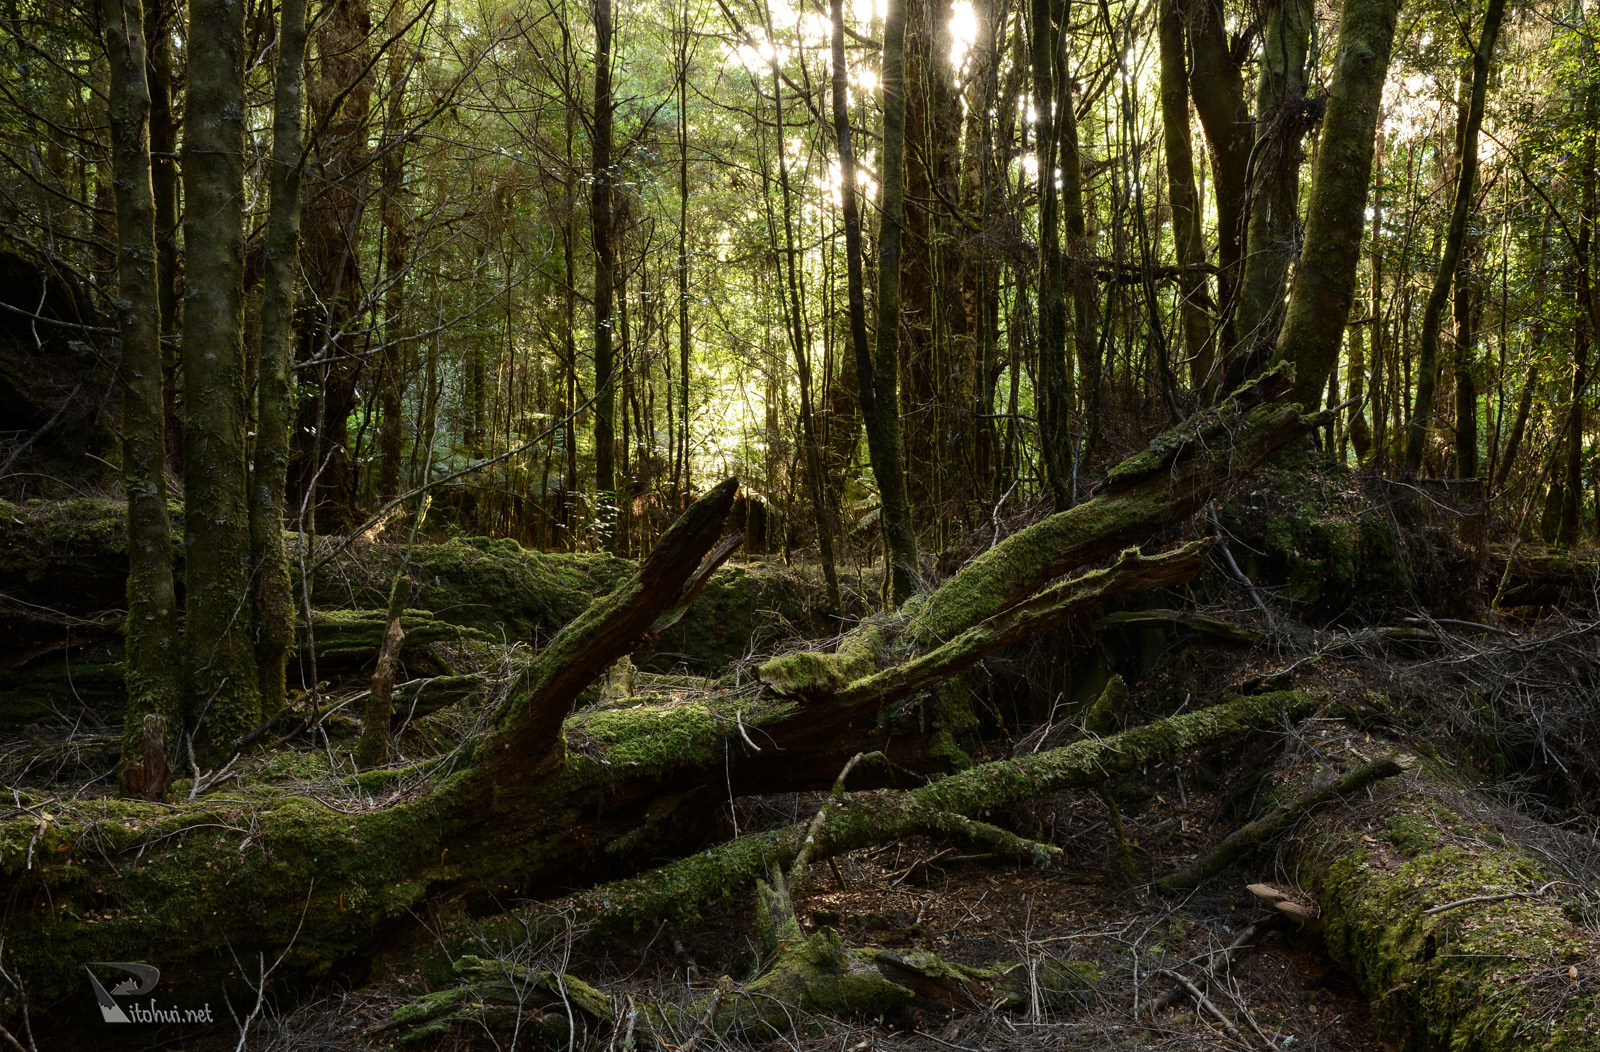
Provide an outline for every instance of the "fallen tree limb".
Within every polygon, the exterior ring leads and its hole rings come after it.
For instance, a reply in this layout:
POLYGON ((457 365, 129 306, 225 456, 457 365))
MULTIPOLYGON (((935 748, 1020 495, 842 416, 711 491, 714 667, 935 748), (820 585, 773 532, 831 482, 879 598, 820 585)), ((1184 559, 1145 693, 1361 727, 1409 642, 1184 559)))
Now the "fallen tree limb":
MULTIPOLYGON (((1098 785, 1108 775, 1172 757, 1182 751, 1235 738, 1309 714, 1330 702, 1321 692, 1290 691, 1233 700, 1103 738, 1082 740, 1053 750, 976 766, 914 790, 858 794, 833 811, 811 850, 816 859, 888 842, 899 837, 936 828, 938 813, 970 816, 1070 788, 1098 785)), ((750 884, 772 865, 789 865, 802 848, 805 831, 801 825, 733 840, 637 877, 596 887, 560 901, 559 908, 611 928, 642 928, 662 920, 694 917, 703 904, 717 901, 750 884)), ((537 914, 549 907, 531 907, 537 914)))
POLYGON ((1159 889, 1170 894, 1192 889, 1245 855, 1264 847, 1296 821, 1321 804, 1354 793, 1380 780, 1397 776, 1415 764, 1408 756, 1394 755, 1370 762, 1334 781, 1304 793, 1289 803, 1260 818, 1253 820, 1229 835, 1216 847, 1184 869, 1171 874, 1158 882, 1159 889))

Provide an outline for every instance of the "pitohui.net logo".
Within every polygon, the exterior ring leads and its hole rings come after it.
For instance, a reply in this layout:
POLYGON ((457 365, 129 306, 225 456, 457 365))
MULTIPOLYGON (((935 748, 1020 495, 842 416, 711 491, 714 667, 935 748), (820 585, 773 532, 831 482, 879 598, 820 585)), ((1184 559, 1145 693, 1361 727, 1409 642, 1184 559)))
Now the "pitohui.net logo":
POLYGON ((130 962, 89 962, 86 969, 104 1021, 108 1023, 211 1023, 212 1019, 209 1003, 198 1009, 175 1006, 162 1007, 151 997, 146 1004, 134 1000, 152 993, 160 978, 160 969, 147 964, 130 962), (94 968, 113 969, 131 976, 115 983, 109 991, 94 972, 94 968))

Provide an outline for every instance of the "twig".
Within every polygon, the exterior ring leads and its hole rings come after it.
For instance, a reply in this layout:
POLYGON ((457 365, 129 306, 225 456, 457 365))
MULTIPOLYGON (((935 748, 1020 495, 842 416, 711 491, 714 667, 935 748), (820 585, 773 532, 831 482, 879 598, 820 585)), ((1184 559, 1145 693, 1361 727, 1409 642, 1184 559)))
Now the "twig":
POLYGON ((716 1013, 732 985, 732 979, 723 975, 708 1001, 707 1006, 692 1035, 679 1047, 678 1052, 695 1052, 709 1032, 716 1013))
POLYGON ((1514 892, 1491 895, 1480 895, 1461 899, 1422 911, 1421 916, 1429 916, 1439 914, 1460 907, 1472 904, 1487 903, 1519 898, 1538 898, 1544 895, 1554 886, 1564 882, 1557 880, 1546 883, 1536 891, 1528 892, 1514 892))
POLYGON ((1203 992, 1180 973, 1164 968, 1159 974, 1173 981, 1194 1001, 1196 1005, 1211 1015, 1221 1024, 1226 1035, 1242 1044, 1249 1044, 1241 1033, 1221 1010, 1205 996, 1203 992))
MULTIPOLYGON (((1226 947, 1211 954, 1204 974, 1217 977, 1227 968, 1235 951, 1253 947, 1256 941, 1277 918, 1270 915, 1253 923, 1243 931, 1226 947)), ((1172 987, 1150 1006, 1153 1014, 1174 1006, 1186 993, 1181 987, 1172 987)))

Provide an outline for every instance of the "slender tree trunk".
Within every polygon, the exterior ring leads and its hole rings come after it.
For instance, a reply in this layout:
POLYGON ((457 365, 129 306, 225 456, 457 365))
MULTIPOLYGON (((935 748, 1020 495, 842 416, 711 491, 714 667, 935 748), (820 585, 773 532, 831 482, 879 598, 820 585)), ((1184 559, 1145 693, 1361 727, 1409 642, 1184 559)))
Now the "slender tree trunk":
MULTIPOLYGON (((1066 69, 1066 35, 1059 32, 1055 55, 1058 64, 1055 136, 1061 187, 1060 192, 1061 211, 1067 239, 1065 267, 1069 267, 1073 314, 1072 333, 1081 397, 1073 399, 1069 381, 1069 408, 1074 400, 1079 406, 1080 430, 1087 433, 1071 466, 1075 476, 1090 466, 1099 437, 1100 405, 1103 391, 1097 292, 1088 240, 1083 191, 1083 172, 1072 80, 1066 69)), ((1068 434, 1066 448, 1070 457, 1072 448, 1068 434)))
POLYGON ((1269 355, 1281 325, 1285 286, 1295 254, 1299 199, 1299 172, 1302 158, 1301 141, 1305 132, 1306 63, 1314 14, 1312 0, 1276 0, 1266 14, 1261 67, 1257 95, 1257 122, 1248 223, 1248 254, 1245 259, 1236 313, 1236 327, 1247 374, 1269 355))
POLYGON ((1597 199, 1596 172, 1597 137, 1593 122, 1596 115, 1594 90, 1591 86, 1586 107, 1589 122, 1580 162, 1582 184, 1578 235, 1574 255, 1574 307, 1572 382, 1565 428, 1566 455, 1563 467, 1563 499, 1556 542, 1568 546, 1578 543, 1581 535, 1581 473, 1584 454, 1585 404, 1590 378, 1590 356, 1596 323, 1591 270, 1592 233, 1597 199))
POLYGON ((385 249, 385 290, 379 386, 380 414, 378 496, 385 501, 401 492, 400 470, 404 440, 403 419, 408 344, 405 317, 406 274, 411 261, 412 235, 403 201, 406 145, 404 101, 408 84, 411 51, 397 46, 387 58, 387 107, 380 147, 380 210, 385 249))
POLYGON ((1298 405, 1318 406, 1334 369, 1354 296, 1382 90, 1389 62, 1400 0, 1346 0, 1341 16, 1337 58, 1315 164, 1301 258, 1275 357, 1296 363, 1296 381, 1290 396, 1298 405))
POLYGON ((102 11, 110 77, 109 108, 117 231, 117 317, 121 347, 118 375, 122 393, 123 480, 127 498, 128 569, 125 677, 128 697, 122 747, 125 773, 130 766, 138 776, 124 775, 123 791, 160 791, 149 779, 164 780, 164 772, 146 771, 142 753, 144 716, 155 716, 174 732, 179 726, 181 687, 171 531, 167 506, 159 254, 147 124, 150 111, 144 19, 139 0, 103 0, 102 11))
POLYGON ((1454 200, 1441 260, 1424 314, 1421 336, 1416 399, 1409 426, 1404 466, 1408 473, 1416 474, 1421 468, 1437 379, 1439 335, 1444 309, 1449 301, 1451 285, 1456 276, 1468 230, 1469 212, 1477 173, 1478 139, 1482 122, 1495 43, 1505 9, 1505 0, 1489 0, 1478 45, 1473 56, 1473 73, 1467 117, 1459 146, 1454 200))
POLYGON ((889 0, 884 36, 882 79, 883 130, 881 223, 878 246, 878 306, 875 361, 870 379, 873 392, 870 410, 864 401, 863 411, 871 460, 882 504, 881 519, 885 550, 885 597, 897 607, 915 591, 920 572, 901 455, 898 389, 900 304, 900 244, 904 215, 905 140, 904 59, 906 0, 889 0))
POLYGON ((1208 142, 1217 219, 1219 277, 1218 282, 1221 319, 1219 354, 1224 361, 1230 359, 1237 336, 1233 316, 1245 247, 1248 168, 1254 133, 1244 99, 1244 84, 1241 64, 1230 43, 1221 0, 1186 0, 1191 61, 1189 73, 1191 95, 1208 142))
POLYGON ((1072 505, 1072 450, 1070 429, 1071 381, 1066 354, 1068 327, 1063 259, 1060 242, 1059 200, 1056 177, 1058 97, 1057 84, 1063 73, 1057 68, 1058 42, 1050 0, 1031 0, 1031 51, 1039 210, 1039 293, 1038 297, 1040 382, 1039 409, 1041 456, 1055 511, 1063 511, 1072 505))
POLYGON ((282 538, 293 410, 290 373, 294 326, 294 296, 299 248, 302 129, 302 91, 307 34, 306 0, 284 0, 280 12, 271 167, 269 171, 269 214, 265 248, 265 282, 261 311, 257 398, 257 427, 250 511, 256 657, 264 712, 276 712, 285 702, 286 663, 295 630, 290 573, 282 538))
POLYGON ((1547 206, 1542 228, 1539 253, 1534 276, 1534 319, 1527 358, 1530 366, 1523 378, 1523 385, 1509 435, 1499 460, 1492 488, 1498 492, 1504 489, 1523 440, 1538 382, 1538 364, 1541 360, 1546 331, 1544 311, 1544 298, 1548 282, 1550 254, 1550 236, 1554 210, 1547 206))
POLYGON ((1205 263, 1205 248, 1201 226, 1201 207, 1195 184, 1192 146, 1183 16, 1179 0, 1161 0, 1158 25, 1161 69, 1160 80, 1163 132, 1176 258, 1182 271, 1178 284, 1181 301, 1181 327, 1184 337, 1184 354, 1188 362, 1191 387, 1205 395, 1212 383, 1213 345, 1210 320, 1205 309, 1209 300, 1206 277, 1197 269, 1205 263))
POLYGON ((688 506, 692 489, 690 454, 690 378, 692 331, 690 325, 689 298, 688 213, 690 190, 689 182, 687 85, 690 69, 690 53, 692 37, 689 6, 686 2, 683 9, 684 22, 678 57, 679 215, 677 270, 679 356, 679 448, 674 467, 674 512, 688 506))
MULTIPOLYGON (((775 59, 771 66, 777 137, 779 190, 782 204, 783 242, 781 249, 777 243, 776 230, 772 232, 773 249, 778 261, 778 278, 787 285, 787 321, 799 382, 801 432, 830 613, 837 613, 841 606, 832 527, 826 497, 820 448, 816 432, 813 404, 814 386, 809 326, 805 322, 800 292, 799 251, 796 247, 789 171, 785 149, 785 125, 781 76, 775 59)), ((769 226, 774 220, 768 205, 769 226)), ((779 289, 780 304, 784 298, 784 291, 779 289)), ((769 37, 773 32, 770 24, 766 28, 769 37)), ((764 178, 769 166, 763 165, 764 178)))
MULTIPOLYGON (((616 496, 614 433, 615 400, 613 334, 613 299, 615 279, 613 159, 613 108, 611 67, 613 34, 612 0, 593 0, 592 14, 595 32, 593 121, 592 126, 592 168, 591 223, 595 262, 593 304, 593 347, 595 378, 594 434, 597 499, 608 515, 615 512, 616 496)), ((607 547, 614 549, 617 539, 614 523, 608 534, 607 547)))
POLYGON ((165 443, 169 462, 182 448, 182 428, 175 400, 178 375, 177 339, 178 307, 178 275, 179 177, 177 161, 178 126, 173 107, 172 32, 169 20, 176 16, 172 6, 160 0, 144 0, 147 84, 151 103, 148 123, 151 175, 154 203, 158 294, 160 299, 161 365, 164 374, 165 400, 165 443))
POLYGON ((250 557, 249 511, 246 487, 246 392, 242 322, 245 93, 244 89, 244 6, 230 0, 190 0, 184 157, 186 276, 184 285, 182 361, 186 403, 185 446, 186 645, 189 719, 201 755, 217 756, 260 721, 261 701, 248 612, 250 557))
POLYGON ((1464 255, 1454 283, 1453 308, 1455 331, 1454 363, 1455 381, 1455 448, 1456 478, 1473 479, 1479 475, 1478 426, 1478 393, 1476 355, 1481 304, 1481 295, 1473 280, 1476 238, 1472 238, 1473 243, 1464 255))
POLYGON ((357 355, 357 321, 361 300, 361 227, 368 196, 370 150, 368 139, 373 74, 370 66, 371 0, 329 0, 326 16, 317 17, 317 57, 308 92, 311 110, 320 125, 309 167, 311 183, 305 198, 301 263, 316 309, 304 320, 298 335, 306 357, 318 363, 304 375, 312 384, 312 393, 303 401, 294 433, 300 442, 292 467, 293 502, 309 508, 311 522, 334 531, 354 525, 355 474, 347 423, 358 408, 356 385, 362 365, 357 355))

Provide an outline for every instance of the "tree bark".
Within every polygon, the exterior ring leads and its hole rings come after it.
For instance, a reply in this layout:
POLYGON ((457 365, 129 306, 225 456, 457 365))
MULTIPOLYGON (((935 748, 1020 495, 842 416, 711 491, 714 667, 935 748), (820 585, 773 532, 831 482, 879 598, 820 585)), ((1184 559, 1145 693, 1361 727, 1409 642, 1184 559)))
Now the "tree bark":
POLYGON ((1233 316, 1245 247, 1249 157, 1255 136, 1244 99, 1244 84, 1241 63, 1230 43, 1221 0, 1185 0, 1190 49, 1189 89, 1209 145, 1214 199, 1217 215, 1219 304, 1222 317, 1218 353, 1226 362, 1231 356, 1237 337, 1233 316))
MULTIPOLYGON (((591 231, 595 258, 593 297, 594 417, 595 472, 597 496, 608 516, 615 516, 617 501, 615 471, 615 358, 613 348, 613 296, 616 283, 614 233, 613 110, 611 61, 613 35, 612 0, 594 0, 592 10, 595 34, 592 151, 591 231)), ((614 550, 618 538, 615 520, 607 534, 606 548, 614 550)))
POLYGON ((1183 15, 1179 0, 1161 0, 1158 25, 1161 68, 1160 83, 1163 134, 1176 258, 1182 272, 1178 284, 1181 301, 1181 326, 1192 389, 1205 393, 1215 380, 1211 375, 1214 349, 1210 319, 1205 308, 1210 302, 1206 276, 1197 269, 1205 263, 1205 248, 1201 225, 1201 208, 1195 184, 1183 15))
POLYGON ((870 407, 863 401, 863 414, 873 472, 879 489, 885 559, 884 598, 896 607, 914 592, 921 577, 902 456, 898 379, 900 366, 900 246, 904 215, 905 148, 904 45, 906 22, 906 0, 890 0, 884 33, 882 77, 883 132, 881 221, 878 246, 878 294, 875 356, 871 376, 861 378, 861 390, 873 389, 870 407))
POLYGON ((1295 363, 1296 379, 1291 398, 1298 405, 1318 407, 1338 355, 1354 295, 1383 84, 1387 72, 1398 12, 1398 0, 1347 0, 1341 15, 1338 53, 1314 170, 1301 256, 1275 358, 1295 363))
POLYGON ((307 96, 318 131, 311 144, 300 262, 311 294, 298 336, 303 364, 313 365, 302 374, 314 388, 299 408, 289 503, 308 512, 308 521, 325 530, 338 531, 354 525, 354 468, 349 447, 348 421, 357 407, 356 386, 362 364, 355 352, 362 295, 362 223, 369 194, 370 149, 367 136, 371 111, 372 75, 370 64, 371 0, 332 0, 326 15, 318 19, 317 55, 307 96))
POLYGON ((1073 454, 1070 429, 1071 379, 1066 353, 1068 324, 1056 178, 1058 117, 1061 109, 1058 87, 1065 73, 1058 68, 1059 42, 1051 0, 1032 0, 1030 32, 1039 206, 1039 277, 1038 309, 1040 393, 1039 402, 1041 456, 1055 511, 1060 512, 1072 506, 1073 454))
POLYGON ((186 409, 184 473, 185 490, 187 718, 201 756, 217 756, 260 721, 261 701, 249 618, 241 606, 249 594, 250 558, 249 511, 246 487, 246 391, 242 320, 244 228, 244 7, 229 0, 191 0, 189 10, 187 95, 184 156, 186 276, 184 288, 182 360, 186 409))
POLYGON ((1307 58, 1314 12, 1311 0, 1278 0, 1267 10, 1256 104, 1256 132, 1252 163, 1247 243, 1235 320, 1242 355, 1256 362, 1267 359, 1282 322, 1284 292, 1295 255, 1299 204, 1299 172, 1302 158, 1301 141, 1306 131, 1305 96, 1307 58))
POLYGON ((272 156, 269 172, 269 212, 265 245, 265 283, 262 298, 258 361, 256 440, 251 484, 250 525, 256 659, 264 714, 277 713, 285 703, 287 658, 294 641, 294 616, 290 571, 283 544, 288 464, 292 445, 290 431, 294 413, 291 379, 301 206, 303 84, 307 31, 305 0, 283 0, 279 17, 272 156))
POLYGON ((150 110, 143 11, 138 0, 104 0, 102 11, 110 74, 109 111, 112 140, 113 187, 117 212, 117 315, 121 347, 118 375, 122 390, 123 483, 126 492, 128 553, 125 679, 128 693, 122 752, 125 761, 138 763, 142 754, 144 715, 156 716, 169 727, 179 726, 181 687, 177 657, 180 647, 167 501, 159 253, 147 126, 150 110))

